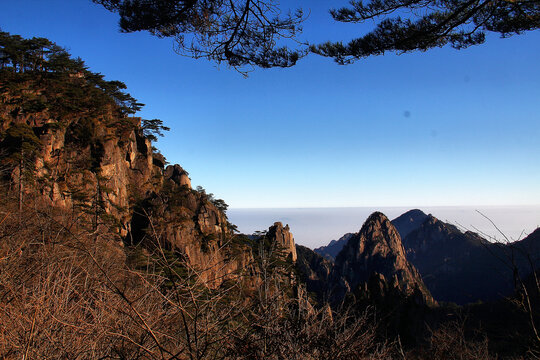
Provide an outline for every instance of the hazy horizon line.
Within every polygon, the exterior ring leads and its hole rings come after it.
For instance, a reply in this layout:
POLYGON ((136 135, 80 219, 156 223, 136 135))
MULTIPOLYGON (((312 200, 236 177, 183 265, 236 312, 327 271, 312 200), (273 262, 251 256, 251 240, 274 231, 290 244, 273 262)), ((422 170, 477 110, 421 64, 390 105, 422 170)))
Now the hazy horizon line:
POLYGON ((457 226, 464 230, 479 232, 495 237, 501 237, 493 223, 510 238, 516 240, 534 231, 540 224, 540 205, 472 205, 460 206, 456 205, 436 206, 426 206, 390 206, 322 207, 266 208, 229 208, 228 215, 232 223, 236 224, 241 232, 248 234, 258 230, 267 229, 269 225, 278 222, 289 224, 297 243, 313 248, 325 245, 331 240, 339 239, 343 234, 358 231, 371 212, 378 211, 383 212, 389 219, 393 219, 412 209, 418 209, 443 221, 457 226))
POLYGON ((439 208, 451 208, 458 207, 462 208, 467 207, 467 208, 482 207, 540 207, 540 203, 536 204, 501 204, 481 205, 483 204, 475 205, 373 205, 351 206, 288 206, 276 207, 272 206, 268 207, 243 207, 229 206, 229 209, 245 210, 268 209, 330 209, 337 208, 335 209, 352 208, 371 208, 375 207, 386 208, 402 208, 421 209, 422 207, 439 208))

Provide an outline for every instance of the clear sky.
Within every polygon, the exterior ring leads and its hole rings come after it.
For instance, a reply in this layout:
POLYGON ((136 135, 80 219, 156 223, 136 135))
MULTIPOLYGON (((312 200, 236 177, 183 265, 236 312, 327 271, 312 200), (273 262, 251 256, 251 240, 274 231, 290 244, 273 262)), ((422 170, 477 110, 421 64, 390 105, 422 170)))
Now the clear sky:
MULTIPOLYGON (((146 118, 160 118, 172 129, 157 145, 171 163, 179 163, 189 172, 194 185, 201 185, 233 207, 279 207, 412 206, 511 205, 540 205, 540 67, 540 31, 505 39, 490 35, 486 44, 460 51, 446 48, 420 53, 369 58, 349 66, 338 66, 329 59, 311 56, 289 69, 256 70, 246 79, 233 70, 206 61, 180 57, 173 52, 171 40, 155 38, 145 33, 123 34, 118 31, 117 16, 87 0, 1 0, 0 23, 1 30, 27 37, 40 36, 49 38, 84 60, 92 70, 126 83, 131 94, 147 105, 139 115, 146 118)), ((332 23, 326 11, 327 1, 314 0, 306 2, 312 13, 304 27, 304 37, 314 42, 351 37, 356 26, 332 23)))

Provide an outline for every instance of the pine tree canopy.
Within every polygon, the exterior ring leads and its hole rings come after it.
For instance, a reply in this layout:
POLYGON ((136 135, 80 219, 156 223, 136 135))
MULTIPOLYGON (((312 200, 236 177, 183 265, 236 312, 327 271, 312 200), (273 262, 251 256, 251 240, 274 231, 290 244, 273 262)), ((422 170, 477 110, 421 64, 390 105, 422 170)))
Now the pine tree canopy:
POLYGON ((286 39, 294 38, 301 29, 300 24, 303 18, 302 11, 282 15, 277 0, 111 0, 91 0, 110 10, 119 13, 121 31, 128 32, 145 30, 159 37, 172 37, 175 41, 175 50, 180 54, 198 58, 205 58, 219 63, 224 62, 238 69, 245 66, 274 67, 290 67, 306 52, 301 50, 291 50, 283 44, 286 39))
MULTIPOLYGON (((282 17, 287 9, 280 9, 276 0, 91 0, 119 14, 121 30, 125 32, 145 30, 160 37, 173 37, 176 41, 176 51, 181 54, 226 63, 238 69, 246 65, 265 67, 286 67, 294 65, 307 52, 304 44, 294 41, 291 48, 282 45, 285 39, 294 39, 301 30, 300 26, 304 18, 301 9, 282 17)), ((346 43, 340 41, 321 44, 313 44, 308 48, 311 52, 334 59, 340 64, 348 64, 358 59, 390 52, 404 53, 418 50, 422 51, 450 44, 456 50, 483 43, 487 32, 499 33, 503 37, 538 29, 540 25, 540 2, 536 0, 369 0, 365 2, 352 0, 349 7, 330 10, 330 14, 337 22, 361 23, 367 20, 376 22, 373 30, 346 43)))
POLYGON ((21 106, 19 110, 25 113, 39 112, 46 108, 57 115, 63 110, 85 112, 92 108, 94 112, 105 111, 108 105, 113 105, 123 116, 134 114, 144 106, 125 91, 126 85, 119 81, 107 81, 102 74, 91 72, 80 58, 74 58, 63 48, 45 38, 36 38, 26 39, 19 36, 0 31, 0 102, 13 102, 15 99, 4 99, 2 89, 6 86, 19 86, 21 106), (49 85, 37 84, 35 88, 42 89, 41 97, 23 90, 25 81, 43 82, 47 81, 49 85))
POLYGON ((495 32, 504 37, 538 29, 540 25, 540 2, 536 0, 373 0, 366 3, 351 0, 350 7, 331 10, 332 17, 339 22, 361 23, 367 20, 378 21, 374 30, 345 44, 341 42, 331 42, 311 47, 311 51, 320 55, 334 58, 339 64, 347 64, 368 56, 381 55, 388 51, 403 53, 419 50, 423 51, 436 47, 441 47, 448 44, 457 49, 461 49, 483 43, 487 32, 495 32))

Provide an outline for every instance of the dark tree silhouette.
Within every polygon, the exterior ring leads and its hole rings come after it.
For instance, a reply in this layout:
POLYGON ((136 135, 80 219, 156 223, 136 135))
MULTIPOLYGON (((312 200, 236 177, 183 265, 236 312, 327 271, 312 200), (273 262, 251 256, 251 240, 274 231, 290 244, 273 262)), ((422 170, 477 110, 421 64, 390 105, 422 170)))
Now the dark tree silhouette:
POLYGON ((14 124, 6 130, 4 134, 0 134, 0 148, 5 149, 4 156, 0 157, 0 163, 3 167, 10 166, 13 168, 18 167, 17 181, 18 185, 19 211, 22 211, 24 188, 24 182, 34 177, 34 158, 41 145, 40 139, 36 136, 31 127, 26 124, 14 124))
MULTIPOLYGON (((145 30, 160 37, 173 37, 176 41, 178 54, 228 63, 237 69, 249 65, 268 67, 288 67, 294 65, 306 53, 304 44, 297 42, 292 48, 282 47, 283 39, 288 38, 294 39, 301 29, 300 25, 304 18, 301 11, 283 16, 277 0, 91 0, 119 14, 121 31, 128 32, 145 30)), ((414 51, 423 51, 449 44, 458 50, 485 42, 487 32, 499 33, 503 37, 538 29, 540 25, 540 3, 536 0, 369 0, 365 2, 352 0, 349 7, 330 10, 332 17, 338 22, 361 23, 371 19, 376 24, 373 30, 347 43, 339 41, 313 45, 309 48, 311 52, 334 59, 340 64, 349 64, 358 59, 390 52, 404 53, 414 51)))
POLYGON ((158 137, 163 137, 163 131, 168 131, 171 129, 163 125, 163 121, 159 119, 152 119, 150 120, 146 119, 142 119, 142 123, 141 125, 143 132, 144 136, 154 142, 157 141, 158 137))
POLYGON ((176 51, 180 54, 198 58, 206 58, 220 63, 224 62, 238 69, 253 65, 265 68, 272 67, 288 67, 294 65, 304 52, 300 50, 292 50, 283 44, 284 40, 294 38, 301 29, 300 24, 303 19, 302 11, 283 15, 276 0, 92 0, 111 11, 118 12, 120 16, 120 27, 122 32, 147 31, 159 37, 171 37, 175 39, 176 51))
POLYGON ((321 55, 334 58, 339 64, 347 64, 368 56, 381 55, 388 51, 403 53, 419 50, 423 51, 436 47, 441 47, 448 44, 457 49, 461 49, 483 43, 487 32, 495 32, 504 37, 538 29, 540 25, 540 2, 531 0, 372 0, 365 3, 361 1, 351 1, 351 7, 332 10, 331 14, 336 21, 358 23, 368 20, 379 20, 374 30, 345 44, 341 42, 331 42, 311 47, 311 51, 321 55))

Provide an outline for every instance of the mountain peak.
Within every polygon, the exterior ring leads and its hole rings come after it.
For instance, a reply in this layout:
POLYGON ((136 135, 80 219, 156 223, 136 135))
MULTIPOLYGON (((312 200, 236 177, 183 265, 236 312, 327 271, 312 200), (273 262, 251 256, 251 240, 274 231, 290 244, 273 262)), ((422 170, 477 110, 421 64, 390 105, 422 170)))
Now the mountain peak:
POLYGON ((412 209, 402 214, 404 215, 412 217, 416 217, 423 216, 425 217, 426 215, 422 210, 418 209, 412 209))
POLYGON ((401 215, 392 221, 392 223, 396 228, 400 234, 401 238, 404 239, 407 235, 421 226, 431 215, 427 215, 422 211, 418 209, 412 209, 401 215))
POLYGON ((348 289, 353 291, 360 285, 368 283, 370 278, 377 274, 392 282, 392 286, 399 289, 404 295, 411 295, 417 288, 422 292, 425 302, 432 302, 432 299, 416 269, 407 261, 399 233, 386 216, 379 212, 373 212, 368 218, 358 233, 353 235, 336 259, 336 271, 342 279, 348 289))
POLYGON ((371 222, 379 222, 381 223, 389 220, 386 216, 386 215, 381 212, 377 211, 375 211, 368 217, 365 223, 366 224, 370 223, 371 222))

